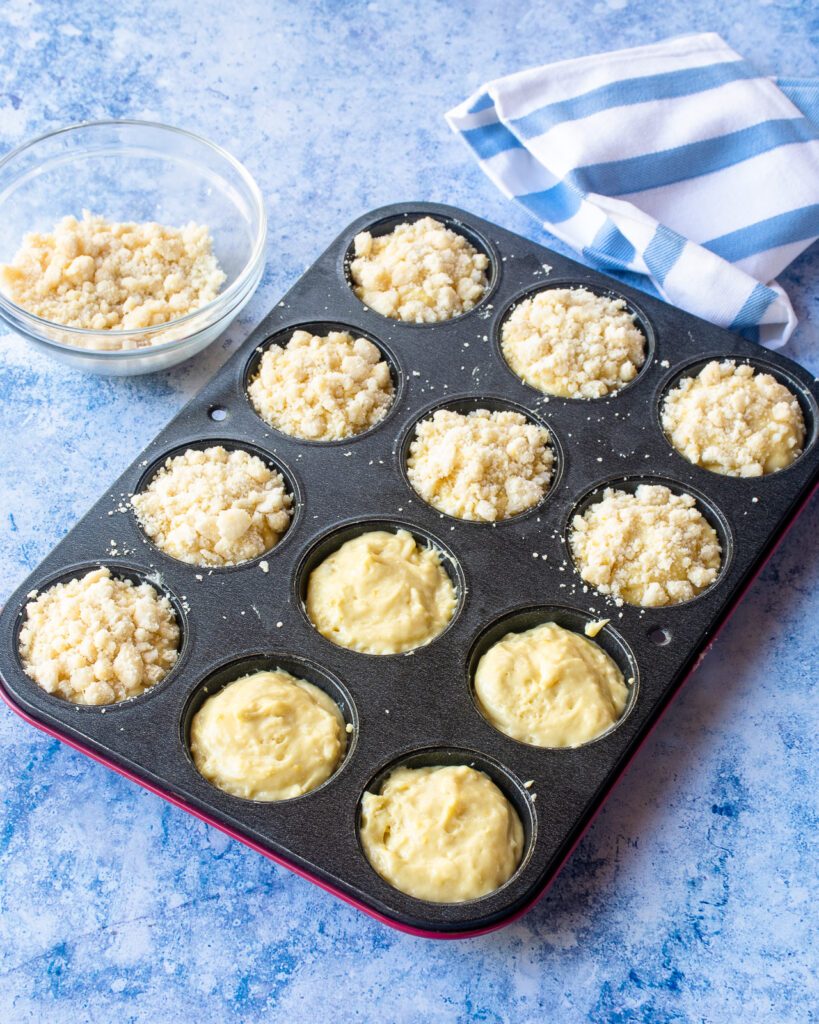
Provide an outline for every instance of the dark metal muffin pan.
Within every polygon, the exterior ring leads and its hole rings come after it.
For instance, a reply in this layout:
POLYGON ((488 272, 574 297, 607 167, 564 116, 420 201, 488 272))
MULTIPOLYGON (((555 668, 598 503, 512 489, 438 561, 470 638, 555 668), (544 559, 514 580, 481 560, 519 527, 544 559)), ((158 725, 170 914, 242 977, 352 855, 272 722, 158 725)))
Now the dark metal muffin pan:
POLYGON ((460 210, 435 204, 413 203, 386 207, 361 217, 341 233, 219 372, 160 434, 10 598, 0 617, 0 691, 10 705, 30 721, 374 915, 404 930, 431 936, 473 935, 509 922, 542 895, 639 745, 686 678, 819 479, 816 382, 798 365, 460 210), (526 834, 526 850, 519 870, 501 889, 476 901, 438 905, 403 895, 376 875, 361 851, 356 828, 361 795, 396 764, 470 763, 490 774, 518 809, 526 834), (170 594, 179 616, 183 647, 178 663, 162 683, 139 698, 106 707, 78 707, 42 692, 22 671, 16 644, 28 592, 101 563, 126 576, 149 577, 170 594), (226 795, 197 774, 188 751, 189 718, 205 695, 251 668, 274 665, 295 670, 336 697, 353 729, 346 758, 334 776, 314 792, 285 803, 260 803, 226 795), (574 749, 543 749, 516 742, 492 729, 474 702, 471 677, 477 655, 506 628, 525 628, 550 618, 576 628, 594 617, 612 619, 596 639, 634 679, 631 701, 620 723, 600 738, 574 749), (662 609, 619 608, 583 585, 573 565, 565 534, 573 512, 608 484, 656 478, 694 494, 720 533, 726 561, 717 583, 690 603, 662 609), (286 536, 263 560, 211 571, 169 558, 146 540, 125 500, 169 454, 188 446, 217 442, 249 447, 283 470, 297 510, 286 536), (452 554, 446 563, 459 587, 459 607, 449 627, 430 644, 404 656, 370 656, 339 648, 312 628, 302 606, 306 574, 318 558, 364 527, 403 526, 452 554), (424 412, 442 404, 519 408, 548 425, 555 439, 555 483, 539 507, 496 525, 460 521, 436 512, 411 490, 403 465, 412 426, 424 412), (787 470, 759 479, 724 478, 691 465, 670 446, 660 426, 660 401, 670 383, 714 356, 747 360, 787 381, 802 403, 809 435, 804 454, 787 470), (270 429, 255 413, 244 391, 261 347, 284 340, 292 328, 347 328, 376 340, 390 359, 397 386, 394 407, 381 423, 358 437, 335 443, 304 442, 270 429), (624 298, 647 333, 649 358, 636 380, 613 397, 586 401, 548 398, 516 378, 499 354, 499 328, 512 303, 539 288, 579 284, 624 298), (490 292, 472 311, 442 324, 414 325, 389 320, 362 305, 349 287, 348 262, 353 236, 362 229, 388 230, 400 221, 425 215, 441 218, 485 250, 491 259, 490 292))

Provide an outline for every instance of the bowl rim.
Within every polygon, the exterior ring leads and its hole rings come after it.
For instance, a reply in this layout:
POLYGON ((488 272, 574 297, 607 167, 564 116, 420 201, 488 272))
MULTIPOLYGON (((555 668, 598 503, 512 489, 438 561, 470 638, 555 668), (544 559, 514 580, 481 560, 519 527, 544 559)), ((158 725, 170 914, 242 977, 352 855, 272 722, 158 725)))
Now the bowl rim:
MULTIPOLYGON (((205 305, 163 324, 125 330, 99 330, 69 326, 37 316, 11 300, 0 291, 0 314, 14 331, 18 331, 17 318, 33 328, 55 329, 80 338, 111 338, 118 335, 124 338, 140 337, 182 325, 217 307, 231 307, 244 292, 264 254, 267 235, 267 217, 263 195, 256 181, 244 165, 226 149, 202 136, 189 130, 151 120, 110 118, 77 122, 41 134, 13 148, 0 159, 0 172, 24 152, 51 138, 85 129, 104 127, 150 128, 183 136, 206 147, 227 161, 237 172, 248 189, 258 217, 258 225, 251 253, 242 270, 230 286, 205 305)), ((105 349, 60 342, 38 333, 33 335, 37 341, 68 352, 85 354, 104 359, 129 358, 184 344, 198 334, 198 330, 191 334, 154 345, 133 348, 105 349)))

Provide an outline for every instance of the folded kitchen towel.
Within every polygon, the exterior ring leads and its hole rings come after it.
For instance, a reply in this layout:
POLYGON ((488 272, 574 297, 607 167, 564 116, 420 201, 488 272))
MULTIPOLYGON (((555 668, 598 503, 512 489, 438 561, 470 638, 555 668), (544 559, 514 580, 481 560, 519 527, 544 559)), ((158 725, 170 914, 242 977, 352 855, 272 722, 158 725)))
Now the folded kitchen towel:
POLYGON ((773 349, 783 345, 797 324, 791 303, 774 278, 819 235, 819 80, 773 80, 760 74, 714 33, 676 38, 651 45, 537 67, 490 82, 446 115, 449 125, 464 139, 489 177, 552 233, 578 251, 587 262, 714 323, 741 332, 773 349))

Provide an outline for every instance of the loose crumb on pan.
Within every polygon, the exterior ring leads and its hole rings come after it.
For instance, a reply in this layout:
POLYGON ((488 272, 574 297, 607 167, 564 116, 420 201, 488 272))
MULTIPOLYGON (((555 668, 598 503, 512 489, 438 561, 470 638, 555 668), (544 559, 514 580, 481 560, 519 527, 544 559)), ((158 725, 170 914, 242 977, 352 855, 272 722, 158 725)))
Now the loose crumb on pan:
POLYGON ((480 409, 465 414, 442 408, 418 423, 407 461, 408 478, 420 496, 438 510, 461 519, 495 522, 518 514, 536 505, 548 490, 552 474, 553 454, 547 429, 526 420, 525 415, 510 410, 492 411, 480 409))
POLYGON ((207 226, 190 223, 178 229, 153 222, 111 222, 86 210, 80 220, 70 215, 62 219, 50 233, 29 232, 11 262, 0 266, 0 291, 25 310, 54 323, 92 330, 131 330, 164 324, 198 309, 214 299, 225 280, 212 248, 213 242, 207 226))
POLYGON ((667 486, 642 484, 632 493, 607 487, 601 500, 573 519, 570 540, 573 555, 582 578, 602 593, 613 597, 618 605, 624 602, 638 606, 655 607, 677 604, 695 597, 716 580, 721 566, 721 549, 717 533, 697 508, 694 497, 685 493, 675 494, 667 486))
POLYGON ((309 440, 326 441, 350 437, 370 428, 385 416, 394 399, 394 387, 389 366, 377 347, 365 338, 354 338, 346 332, 331 332, 326 336, 318 336, 297 329, 286 346, 272 345, 263 353, 257 374, 248 387, 248 394, 255 409, 268 424, 287 434, 309 440))
POLYGON ((24 670, 44 691, 78 704, 97 705, 114 703, 139 695, 163 679, 176 662, 181 635, 171 602, 148 583, 136 584, 129 580, 112 576, 108 567, 100 567, 79 578, 56 584, 29 601, 25 608, 25 619, 19 635, 19 653, 24 670))
POLYGON ((622 300, 598 295, 584 288, 557 288, 543 290, 517 304, 502 326, 501 345, 506 362, 526 383, 548 394, 572 398, 600 398, 618 390, 636 376, 645 359, 645 337, 622 300))
POLYGON ((289 526, 292 509, 292 499, 279 472, 269 466, 259 457, 241 449, 228 450, 218 445, 201 450, 191 448, 167 461, 143 491, 132 496, 131 501, 144 531, 157 547, 181 561, 202 566, 231 565, 257 557, 275 546, 289 526))
POLYGON ((407 322, 436 322, 449 319, 472 309, 482 297, 487 287, 488 257, 477 249, 464 237, 432 217, 424 217, 412 223, 400 223, 388 235, 374 236, 365 230, 354 238, 355 255, 349 267, 354 292, 366 305, 385 316, 407 322))
POLYGON ((662 425, 672 444, 689 461, 713 472, 737 477, 756 477, 788 467, 801 453, 805 436, 805 423, 798 400, 793 393, 770 374, 755 371, 752 366, 727 360, 709 362, 696 376, 684 377, 665 399, 662 412, 662 425))

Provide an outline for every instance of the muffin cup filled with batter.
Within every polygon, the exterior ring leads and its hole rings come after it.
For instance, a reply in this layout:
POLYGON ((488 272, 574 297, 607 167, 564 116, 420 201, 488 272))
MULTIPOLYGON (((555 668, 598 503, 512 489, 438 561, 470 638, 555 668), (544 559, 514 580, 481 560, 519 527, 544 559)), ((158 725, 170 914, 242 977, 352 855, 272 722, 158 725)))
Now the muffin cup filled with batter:
POLYGON ((525 293, 515 300, 500 321, 496 336, 499 354, 516 378, 543 394, 570 399, 595 399, 613 396, 634 382, 651 359, 654 343, 650 322, 625 298, 593 285, 556 281, 547 286, 525 293))
POLYGON ((21 612, 16 637, 17 656, 25 673, 45 692, 73 704, 112 707, 153 692, 168 679, 180 662, 185 645, 184 614, 178 601, 163 584, 132 567, 108 562, 75 567, 30 592, 21 612))
POLYGON ((428 325, 464 316, 486 301, 494 289, 497 277, 496 256, 490 244, 474 230, 445 216, 415 215, 408 213, 371 224, 357 233, 351 241, 344 258, 344 273, 352 291, 366 307, 387 318, 410 325, 428 325))
POLYGON ((762 364, 732 359, 714 359, 695 364, 677 375, 666 389, 660 404, 660 421, 668 441, 686 460, 711 472, 727 476, 756 479, 786 469, 799 457, 809 441, 809 405, 801 387, 779 372, 762 364))
POLYGON ((596 486, 577 503, 566 526, 566 542, 575 568, 584 582, 620 606, 626 604, 649 608, 681 605, 698 597, 716 584, 730 560, 732 548, 730 530, 725 519, 713 503, 692 488, 659 478, 634 477, 596 486))
POLYGON ((524 789, 499 766, 469 751, 427 751, 408 756, 383 770, 368 786, 359 803, 358 837, 365 857, 385 882, 411 897, 433 903, 461 903, 486 897, 507 883, 525 863, 535 828, 534 805, 524 789))
POLYGON ((298 324, 275 333, 256 349, 247 364, 244 375, 245 395, 252 409, 269 426, 283 434, 306 442, 323 445, 351 441, 361 437, 382 424, 390 415, 402 389, 402 378, 395 355, 379 340, 359 328, 333 321, 312 321, 298 324))
POLYGON ((300 495, 292 474, 267 452, 250 443, 217 438, 192 442, 166 452, 147 469, 130 498, 130 503, 140 528, 151 543, 166 555, 188 564, 213 570, 240 565, 261 558, 276 549, 285 539, 299 511, 300 495))
POLYGON ((400 449, 401 465, 405 479, 414 492, 437 511, 460 521, 497 524, 515 519, 539 507, 555 486, 562 470, 562 451, 553 430, 529 411, 512 402, 494 397, 478 398, 452 398, 425 411, 404 435, 400 449))
POLYGON ((270 654, 248 657, 229 663, 212 674, 193 695, 185 712, 184 729, 193 766, 209 783, 233 796, 260 802, 287 801, 311 793, 334 777, 351 754, 357 731, 357 718, 350 694, 334 675, 304 659, 270 654))
POLYGON ((392 521, 370 520, 344 526, 319 541, 304 559, 297 576, 301 604, 309 622, 327 639, 341 647, 371 655, 403 654, 432 642, 445 631, 456 616, 464 590, 460 567, 445 546, 424 531, 392 521))
POLYGON ((597 739, 619 726, 634 702, 637 686, 637 666, 633 654, 607 619, 597 620, 587 613, 563 606, 522 608, 502 616, 483 631, 473 647, 468 660, 469 681, 476 708, 492 727, 520 742, 539 747, 558 748, 576 747, 597 739))

